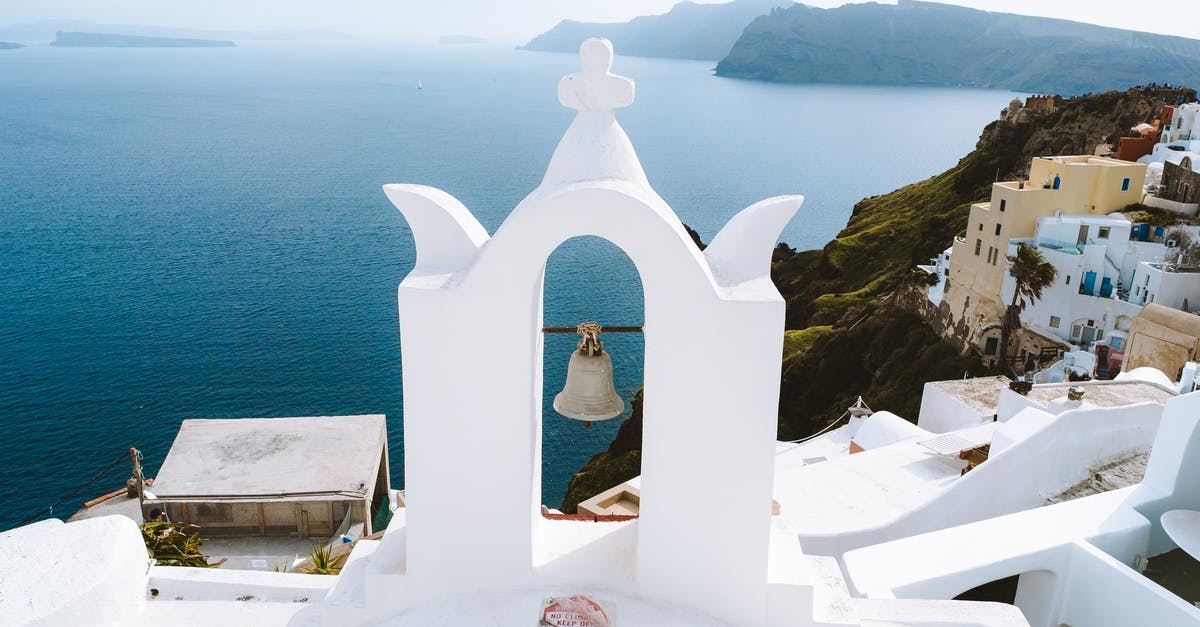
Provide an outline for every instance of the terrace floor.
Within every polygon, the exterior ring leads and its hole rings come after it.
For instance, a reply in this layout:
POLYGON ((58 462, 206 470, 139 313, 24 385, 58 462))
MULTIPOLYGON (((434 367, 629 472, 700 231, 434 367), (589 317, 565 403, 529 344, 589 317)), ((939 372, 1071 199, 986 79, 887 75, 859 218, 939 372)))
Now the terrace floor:
POLYGON ((1151 558, 1145 576, 1186 601, 1193 604, 1200 601, 1200 562, 1179 548, 1174 550, 1151 558))

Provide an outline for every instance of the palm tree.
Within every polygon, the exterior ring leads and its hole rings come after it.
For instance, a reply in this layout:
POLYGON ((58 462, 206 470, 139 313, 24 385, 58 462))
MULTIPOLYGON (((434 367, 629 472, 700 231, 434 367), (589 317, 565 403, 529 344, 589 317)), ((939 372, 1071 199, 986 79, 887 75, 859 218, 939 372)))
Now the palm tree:
POLYGON ((1045 288, 1053 284, 1057 277, 1057 270, 1052 264, 1046 261, 1037 249, 1024 243, 1020 243, 1015 255, 1007 256, 1010 272, 1015 276, 1015 287, 1012 300, 1006 309, 1001 331, 1001 344, 1006 364, 1011 354, 1010 342, 1014 333, 1020 326, 1020 314, 1026 306, 1031 305, 1040 298, 1045 288))

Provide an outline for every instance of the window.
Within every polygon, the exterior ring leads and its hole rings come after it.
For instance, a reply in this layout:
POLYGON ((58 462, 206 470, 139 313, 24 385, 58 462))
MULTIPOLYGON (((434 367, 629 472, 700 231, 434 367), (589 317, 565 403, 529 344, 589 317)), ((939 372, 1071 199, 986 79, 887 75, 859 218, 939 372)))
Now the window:
POLYGON ((995 228, 995 235, 999 236, 1001 231, 1001 225, 997 224, 995 228))
POLYGON ((1065 285, 1070 285, 1071 277, 1070 275, 1066 275, 1065 278, 1065 285))
POLYGON ((1110 232, 1110 227, 1100 227, 1098 233, 1098 239, 1108 239, 1110 232))
POLYGON ((1006 202, 1005 198, 1000 200, 999 210, 1000 212, 1004 212, 1006 208, 1006 202))
POLYGON ((1128 191, 1130 187, 1131 180, 1129 177, 1125 177, 1122 182, 1121 191, 1128 191))
POLYGON ((984 225, 981 223, 979 223, 978 228, 979 231, 982 231, 984 225))
POLYGON ((990 337, 986 339, 984 351, 984 355, 996 355, 998 351, 999 338, 994 337, 990 337))
POLYGON ((1049 323, 1050 328, 1059 328, 1061 323, 1060 317, 1056 316, 1050 316, 1049 323))
POLYGON ((974 249, 974 254, 975 256, 979 256, 981 249, 982 241, 979 239, 977 239, 976 242, 974 249))

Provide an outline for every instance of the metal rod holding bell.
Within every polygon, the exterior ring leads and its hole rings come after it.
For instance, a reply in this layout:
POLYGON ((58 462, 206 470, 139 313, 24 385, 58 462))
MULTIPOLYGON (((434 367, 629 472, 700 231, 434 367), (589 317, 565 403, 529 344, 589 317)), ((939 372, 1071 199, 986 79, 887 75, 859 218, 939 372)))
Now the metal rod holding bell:
POLYGON ((568 367, 566 380, 563 390, 554 397, 553 409, 565 417, 583 421, 585 426, 590 426, 593 421, 607 420, 619 416, 625 409, 624 402, 615 391, 611 357, 603 350, 603 343, 599 336, 603 332, 640 332, 642 327, 615 327, 603 328, 595 322, 583 322, 573 329, 569 327, 544 327, 542 332, 567 332, 573 330, 581 335, 578 345, 571 355, 568 367))

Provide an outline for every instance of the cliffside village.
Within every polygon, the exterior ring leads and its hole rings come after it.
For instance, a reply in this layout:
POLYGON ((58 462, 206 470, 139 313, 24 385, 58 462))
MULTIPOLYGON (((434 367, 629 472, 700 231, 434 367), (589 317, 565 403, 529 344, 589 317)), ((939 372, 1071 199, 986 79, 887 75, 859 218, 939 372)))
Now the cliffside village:
MULTIPOLYGON (((539 625, 584 627, 938 625, 946 627, 1200 625, 1200 579, 1200 392, 1192 391, 1200 330, 1196 214, 1194 102, 1165 111, 1144 163, 1097 155, 1035 158, 1026 178, 993 184, 991 202, 973 205, 965 234, 925 269, 937 282, 919 295, 931 321, 963 347, 1022 370, 1025 382, 1001 376, 926 383, 919 416, 906 418, 857 402, 819 433, 793 442, 776 441, 785 305, 770 278, 771 249, 804 198, 783 195, 738 210, 702 252, 669 205, 653 190, 614 110, 634 104, 633 80, 611 73, 613 50, 608 40, 590 39, 580 48, 581 69, 558 83, 559 103, 577 111, 539 184, 490 235, 462 203, 442 190, 415 184, 386 185, 383 191, 410 224, 418 247, 416 266, 398 287, 404 396, 404 491, 390 489, 385 418, 381 416, 186 421, 154 484, 135 474, 129 489, 99 500, 68 522, 52 518, 0 533, 0 612, 9 624, 246 625, 539 625), (583 235, 602 236, 626 252, 638 269, 645 291, 645 390, 641 474, 564 513, 545 507, 541 492, 543 405, 542 277, 547 258, 564 240, 583 235), (212 569, 169 566, 148 556, 141 520, 161 517, 198 525, 212 569), (1057 279, 1021 312, 1013 356, 999 346, 1001 326, 1018 289, 1005 260, 1030 245, 1057 269, 1057 279), (302 569, 298 545, 310 543, 331 551, 302 569), (489 328, 487 350, 462 328, 489 328)), ((574 390, 583 406, 614 393, 598 325, 584 326, 571 362, 598 364, 574 390)), ((1004 115, 1036 115, 1015 101, 1004 115)), ((567 414, 584 422, 618 415, 567 414)))
MULTIPOLYGON (((1111 378, 1141 366, 1154 366, 1178 382, 1186 362, 1197 359, 1196 339, 1167 338, 1159 327, 1166 326, 1187 335, 1200 321, 1200 220, 1200 130, 1197 126, 1200 104, 1195 102, 1163 107, 1158 120, 1132 128, 1113 153, 1111 145, 1098 145, 1094 155, 1034 157, 1023 179, 993 183, 990 201, 972 204, 966 230, 939 256, 919 268, 930 275, 930 284, 917 308, 942 336, 979 356, 985 364, 998 365, 1034 382, 1111 378), (1034 298, 1020 298, 1019 327, 1003 347, 1004 318, 1019 287, 1009 261, 1022 245, 1037 251, 1041 261, 1053 266, 1055 278, 1034 298)), ((1024 106, 1016 99, 1000 114, 1009 121, 1054 111, 1054 97, 1030 97, 1024 106)))

